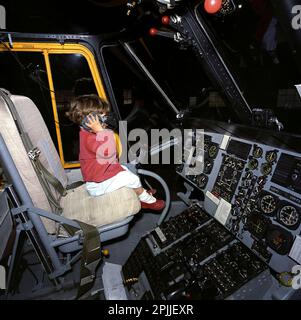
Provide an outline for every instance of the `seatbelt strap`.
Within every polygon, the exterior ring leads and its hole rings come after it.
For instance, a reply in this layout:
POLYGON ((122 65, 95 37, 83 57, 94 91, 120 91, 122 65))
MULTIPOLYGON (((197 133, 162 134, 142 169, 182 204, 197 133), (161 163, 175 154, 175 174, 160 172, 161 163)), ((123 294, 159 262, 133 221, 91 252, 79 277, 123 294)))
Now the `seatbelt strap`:
POLYGON ((101 260, 102 256, 101 251, 101 245, 99 233, 97 228, 77 220, 75 220, 80 226, 83 232, 84 236, 82 254, 81 260, 80 277, 80 281, 78 290, 77 295, 77 299, 87 292, 93 287, 95 280, 96 276, 95 275, 97 266, 101 260))
POLYGON ((75 182, 71 184, 67 185, 66 190, 70 190, 75 189, 79 187, 85 183, 82 181, 78 181, 76 182, 75 182))

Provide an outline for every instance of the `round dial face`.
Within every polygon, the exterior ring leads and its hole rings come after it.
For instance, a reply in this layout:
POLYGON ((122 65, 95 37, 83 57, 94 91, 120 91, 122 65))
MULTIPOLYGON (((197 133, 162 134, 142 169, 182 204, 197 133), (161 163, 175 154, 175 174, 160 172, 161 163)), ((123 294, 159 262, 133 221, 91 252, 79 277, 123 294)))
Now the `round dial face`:
POLYGON ((248 169, 251 170, 256 170, 258 166, 258 160, 255 159, 251 159, 248 164, 248 169))
POLYGON ((276 161, 277 157, 277 152, 273 150, 274 151, 268 151, 266 154, 265 158, 267 162, 271 163, 275 161, 276 161))
POLYGON ((263 149, 262 148, 258 146, 254 146, 253 153, 252 153, 254 158, 261 158, 263 153, 263 149))
POLYGON ((208 154, 210 158, 214 158, 216 157, 218 152, 218 148, 217 145, 211 145, 208 150, 208 154))
POLYGON ((203 174, 202 174, 200 175, 199 175, 197 179, 197 183, 198 187, 202 189, 206 187, 208 180, 208 176, 207 176, 203 174))
POLYGON ((269 215, 273 214, 277 207, 277 202, 275 198, 271 195, 266 195, 262 197, 260 201, 260 208, 263 213, 269 215))
POLYGON ((296 229, 299 226, 300 222, 300 214, 296 208, 294 206, 290 205, 285 205, 279 210, 278 217, 279 222, 288 228, 292 229, 296 229))
POLYGON ((269 175, 271 173, 272 169, 272 165, 269 163, 264 163, 261 167, 261 173, 266 176, 267 175, 269 175))
POLYGON ((281 226, 272 225, 268 231, 266 237, 268 246, 278 253, 279 254, 283 255, 288 254, 292 245, 293 239, 293 235, 292 237, 291 233, 280 227, 281 226))
POLYGON ((251 233, 255 236, 260 239, 265 237, 269 223, 269 220, 265 217, 257 213, 252 213, 248 218, 246 224, 247 227, 250 232, 251 233))

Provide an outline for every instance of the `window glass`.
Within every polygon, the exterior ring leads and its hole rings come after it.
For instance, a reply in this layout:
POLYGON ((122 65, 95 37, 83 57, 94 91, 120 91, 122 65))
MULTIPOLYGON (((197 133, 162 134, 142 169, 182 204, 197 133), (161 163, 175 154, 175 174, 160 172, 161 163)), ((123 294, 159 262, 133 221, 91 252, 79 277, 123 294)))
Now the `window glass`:
MULTIPOLYGON (((108 72, 113 91, 119 110, 122 119, 127 121, 129 130, 135 128, 144 128, 148 130, 152 128, 170 128, 170 119, 175 119, 175 113, 158 92, 146 77, 137 67, 126 53, 123 48, 116 46, 113 47, 107 47, 103 48, 102 52, 105 62, 106 68, 108 72)), ((151 67, 152 65, 145 63, 157 81, 159 79, 157 75, 151 67)))
POLYGON ((98 94, 87 62, 84 56, 80 54, 50 54, 49 56, 54 87, 57 108, 59 120, 65 162, 69 162, 78 161, 79 147, 79 127, 71 122, 69 120, 66 116, 66 112, 69 108, 71 100, 75 97, 84 94, 98 94))
POLYGON ((0 51, 0 87, 9 90, 12 94, 23 95, 28 97, 33 100, 37 107, 40 111, 47 125, 53 140, 56 145, 57 141, 54 122, 53 119, 53 113, 46 69, 44 57, 42 53, 26 52, 0 51))
POLYGON ((284 131, 301 134, 300 120, 301 114, 301 100, 295 86, 300 83, 301 75, 301 71, 298 65, 298 57, 295 55, 289 42, 289 33, 283 26, 276 11, 273 9, 272 1, 264 0, 252 1, 240 1, 240 6, 235 12, 223 18, 217 16, 204 14, 203 6, 197 6, 197 14, 203 17, 210 28, 214 32, 220 46, 227 59, 231 72, 235 74, 237 80, 244 93, 245 96, 251 107, 272 109, 280 121, 284 126, 284 131))

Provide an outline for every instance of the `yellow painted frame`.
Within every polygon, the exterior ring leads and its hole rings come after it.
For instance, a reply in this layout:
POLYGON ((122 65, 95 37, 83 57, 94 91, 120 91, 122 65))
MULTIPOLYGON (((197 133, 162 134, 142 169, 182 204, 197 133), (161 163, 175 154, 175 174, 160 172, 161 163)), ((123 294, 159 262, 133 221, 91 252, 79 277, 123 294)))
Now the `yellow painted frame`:
MULTIPOLYGON (((79 163, 73 162, 65 162, 63 149, 61 137, 60 127, 55 96, 55 92, 53 82, 51 67, 49 59, 49 54, 80 54, 85 57, 90 69, 92 77, 96 87, 99 96, 102 98, 107 100, 104 87, 100 77, 97 65, 93 54, 86 46, 79 44, 61 44, 57 43, 21 42, 14 42, 13 47, 10 51, 19 52, 41 52, 44 56, 48 79, 50 92, 54 118, 59 152, 60 157, 62 164, 64 168, 76 168, 80 167, 79 163)), ((4 44, 0 44, 0 51, 8 51, 9 44, 7 42, 6 47, 4 44)))

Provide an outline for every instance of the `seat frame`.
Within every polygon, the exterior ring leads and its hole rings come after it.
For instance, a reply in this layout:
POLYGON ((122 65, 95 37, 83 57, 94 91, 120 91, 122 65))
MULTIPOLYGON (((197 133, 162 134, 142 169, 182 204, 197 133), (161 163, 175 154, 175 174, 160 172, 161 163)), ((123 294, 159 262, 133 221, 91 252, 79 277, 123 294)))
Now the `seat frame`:
MULTIPOLYGON (((5 190, 12 205, 11 213, 14 219, 17 223, 16 237, 11 259, 7 282, 10 283, 20 237, 22 232, 26 233, 50 279, 59 289, 63 284, 64 279, 62 277, 67 271, 71 270, 73 265, 80 259, 83 246, 83 234, 79 225, 77 222, 50 212, 35 207, 10 154, 2 135, 0 133, 0 164, 4 171, 6 177, 10 184, 5 190), (59 235, 49 235, 42 221, 42 216, 59 224, 68 226, 80 230, 72 236, 60 239, 59 235), (62 260, 62 254, 67 258, 62 260), (68 253, 74 253, 72 256, 68 253)), ((129 223, 133 218, 132 216, 120 221, 109 225, 105 225, 98 228, 101 241, 107 241, 123 235, 128 231, 129 223)))

